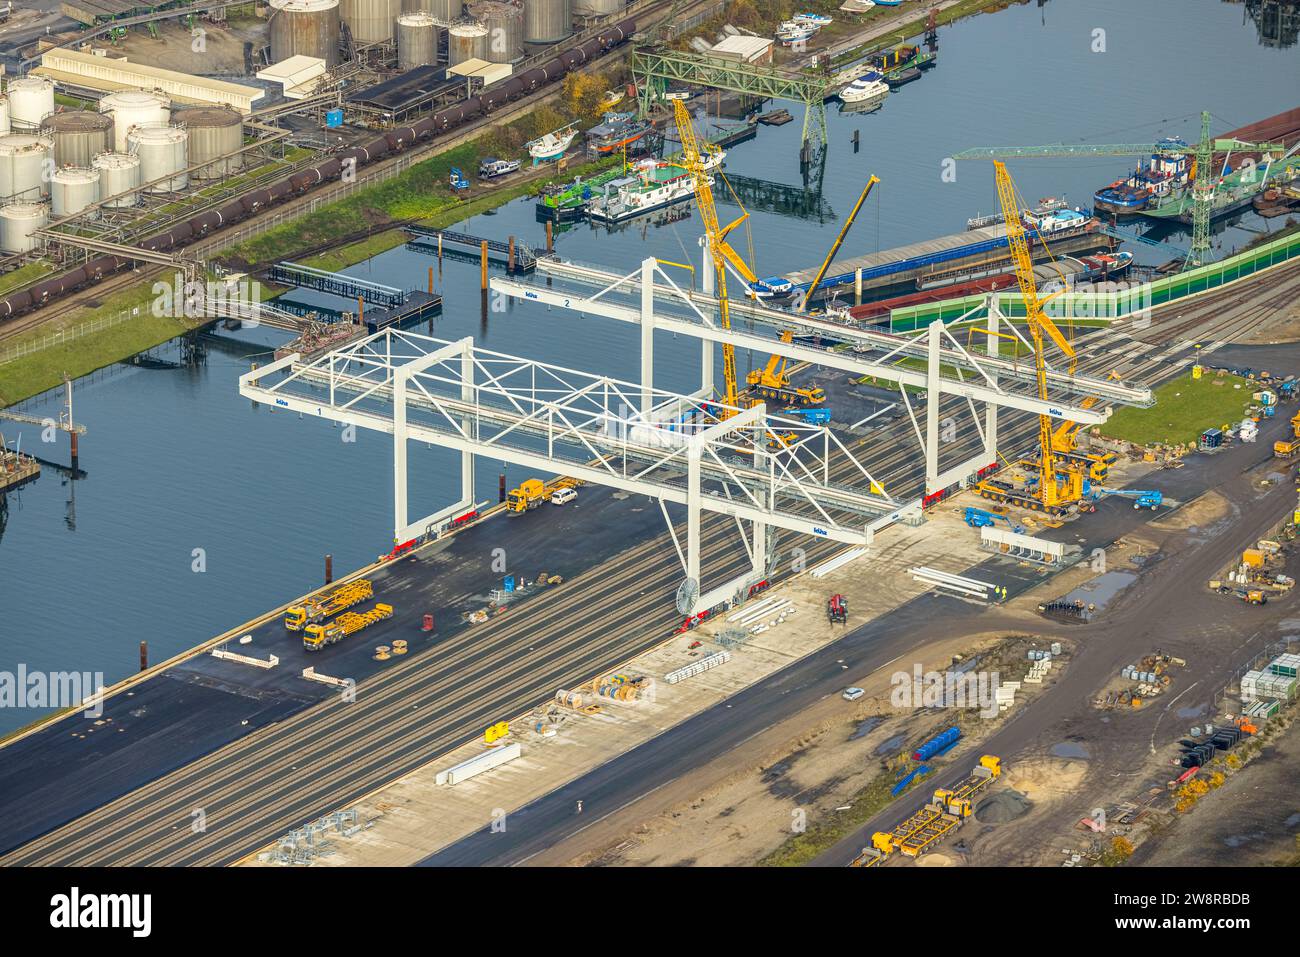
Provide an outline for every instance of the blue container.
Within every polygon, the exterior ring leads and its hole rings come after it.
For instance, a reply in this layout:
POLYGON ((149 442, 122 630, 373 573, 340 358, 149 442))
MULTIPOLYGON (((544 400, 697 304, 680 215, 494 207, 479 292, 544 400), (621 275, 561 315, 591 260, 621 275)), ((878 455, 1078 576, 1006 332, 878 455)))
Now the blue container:
POLYGON ((333 109, 326 112, 326 127, 331 128, 342 127, 344 119, 344 114, 342 109, 333 109))
POLYGON ((902 792, 913 780, 928 774, 932 771, 928 766, 923 764, 916 767, 898 782, 891 790, 891 795, 896 796, 902 792))
POLYGON ((507 593, 515 591, 515 580, 514 576, 506 576, 504 579, 504 589, 507 593))
POLYGON ((924 761, 944 753, 954 747, 961 735, 960 729, 954 726, 925 742, 913 752, 913 760, 924 761))

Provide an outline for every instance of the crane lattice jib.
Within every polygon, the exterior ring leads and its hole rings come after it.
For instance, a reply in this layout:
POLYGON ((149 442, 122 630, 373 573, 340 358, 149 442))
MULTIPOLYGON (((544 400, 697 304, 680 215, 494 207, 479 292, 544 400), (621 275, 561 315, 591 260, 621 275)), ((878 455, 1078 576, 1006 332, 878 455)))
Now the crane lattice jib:
MULTIPOLYGON (((730 329, 728 301, 726 286, 726 269, 727 259, 712 192, 709 173, 704 164, 689 112, 681 100, 674 100, 674 116, 682 148, 683 164, 693 178, 696 202, 703 221, 714 268, 715 290, 718 299, 720 324, 723 329, 730 329)), ((728 411, 739 407, 739 394, 736 376, 735 346, 724 342, 723 349, 724 376, 726 392, 723 400, 728 411)))
MULTIPOLYGON (((1043 332, 1043 317, 1034 275, 1032 259, 1013 184, 1003 161, 994 161, 996 184, 1018 285, 1026 311, 1026 321, 1032 337, 1039 399, 1048 399, 1047 373, 1043 332)), ((1054 505, 1056 484, 1052 442, 1052 423, 1050 415, 1040 414, 1040 471, 1039 494, 1045 505, 1054 505)))

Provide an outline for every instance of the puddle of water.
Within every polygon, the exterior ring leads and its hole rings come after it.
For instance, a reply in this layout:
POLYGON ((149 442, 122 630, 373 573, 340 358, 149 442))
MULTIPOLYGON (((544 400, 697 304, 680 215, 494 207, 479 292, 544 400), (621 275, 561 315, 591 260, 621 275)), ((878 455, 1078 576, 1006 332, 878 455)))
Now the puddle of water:
POLYGON ((1290 828, 1300 825, 1300 811, 1289 816, 1284 823, 1286 827, 1290 828))
POLYGON ((1055 745, 1050 749, 1050 753, 1054 756, 1064 758, 1090 759, 1089 752, 1080 744, 1073 742, 1062 742, 1055 745))
POLYGON ((899 734, 878 745, 874 752, 874 756, 881 756, 892 755, 901 751, 905 739, 905 735, 899 734))
POLYGON ((1083 601, 1088 604, 1094 605, 1100 610, 1110 601, 1137 578, 1136 573, 1120 571, 1110 571, 1074 590, 1065 596, 1064 601, 1083 601))
POLYGON ((861 721, 850 736, 849 740, 855 740, 864 737, 880 725, 883 721, 883 717, 879 716, 870 716, 861 721))
POLYGON ((1209 710, 1209 705, 1203 705, 1196 707, 1187 707, 1179 708, 1176 713, 1179 718, 1189 719, 1198 717, 1206 714, 1209 710))

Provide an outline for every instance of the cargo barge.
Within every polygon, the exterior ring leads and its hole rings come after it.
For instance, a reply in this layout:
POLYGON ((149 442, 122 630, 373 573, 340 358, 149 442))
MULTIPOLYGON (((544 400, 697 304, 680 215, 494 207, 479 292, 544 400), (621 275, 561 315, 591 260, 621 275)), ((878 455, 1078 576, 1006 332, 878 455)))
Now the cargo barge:
MULTIPOLYGON (((837 265, 838 272, 823 279, 818 291, 819 295, 831 296, 857 286, 876 295, 903 294, 916 291, 921 283, 939 276, 952 276, 954 281, 967 278, 978 270, 1004 271, 1010 266, 1005 224, 996 224, 955 234, 849 259, 837 265)), ((1045 248, 1037 230, 1031 228, 1028 234, 1031 252, 1036 261, 1063 255, 1113 251, 1117 241, 1100 231, 1100 222, 1073 210, 1061 210, 1041 218, 1043 233, 1051 244, 1050 250, 1045 248)), ((806 291, 817 271, 815 265, 785 276, 799 288, 806 291)))

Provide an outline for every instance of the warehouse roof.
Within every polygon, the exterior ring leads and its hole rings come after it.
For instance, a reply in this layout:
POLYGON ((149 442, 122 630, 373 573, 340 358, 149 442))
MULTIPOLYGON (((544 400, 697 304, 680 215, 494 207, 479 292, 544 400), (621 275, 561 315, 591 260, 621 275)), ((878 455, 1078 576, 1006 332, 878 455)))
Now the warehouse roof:
POLYGON ((773 40, 761 37, 741 35, 727 37, 712 47, 712 53, 722 56, 739 59, 745 62, 752 62, 763 56, 773 46, 773 40))
POLYGON ((251 112, 252 103, 266 95, 263 89, 130 62, 126 58, 101 56, 62 49, 53 49, 42 54, 42 65, 33 71, 67 85, 108 92, 125 89, 159 90, 185 102, 213 104, 228 104, 244 114, 251 112))

